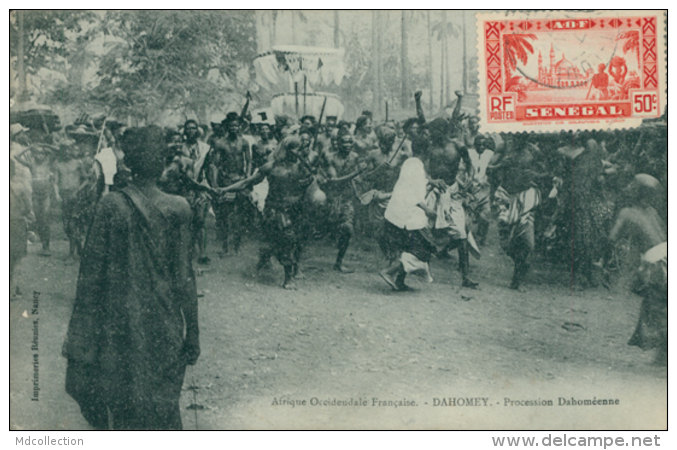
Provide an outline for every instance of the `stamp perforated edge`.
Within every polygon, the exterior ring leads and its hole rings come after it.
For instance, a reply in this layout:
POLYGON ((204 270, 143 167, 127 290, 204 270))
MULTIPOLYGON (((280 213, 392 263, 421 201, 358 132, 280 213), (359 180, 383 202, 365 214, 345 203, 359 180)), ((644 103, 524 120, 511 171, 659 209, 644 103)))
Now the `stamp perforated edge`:
POLYGON ((476 44, 478 55, 479 105, 480 131, 484 133, 543 133, 564 131, 609 130, 630 129, 640 127, 644 118, 636 117, 623 118, 611 123, 570 124, 572 123, 557 124, 553 123, 537 125, 527 127, 515 121, 498 124, 487 122, 486 61, 483 57, 485 49, 485 40, 483 22, 487 20, 553 19, 558 18, 594 18, 604 16, 624 17, 642 15, 651 15, 657 18, 656 32, 658 87, 659 102, 661 115, 665 114, 667 106, 667 10, 599 10, 583 12, 577 11, 554 10, 552 11, 525 11, 479 12, 475 14, 476 22, 476 44))

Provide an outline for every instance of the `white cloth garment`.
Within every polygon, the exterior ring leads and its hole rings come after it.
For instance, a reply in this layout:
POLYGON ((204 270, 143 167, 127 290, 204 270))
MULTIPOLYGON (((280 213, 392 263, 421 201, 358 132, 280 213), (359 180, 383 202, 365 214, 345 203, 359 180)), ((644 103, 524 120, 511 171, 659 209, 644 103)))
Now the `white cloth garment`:
POLYGON ((96 161, 100 163, 104 179, 105 184, 111 186, 114 184, 114 177, 117 172, 117 159, 114 152, 112 148, 106 147, 101 150, 95 157, 96 161))
POLYGON ((425 228, 428 224, 428 219, 424 211, 417 205, 425 202, 428 182, 423 162, 419 159, 415 157, 410 157, 403 164, 401 168, 400 173, 384 215, 384 218, 399 228, 410 230, 416 230, 425 228))

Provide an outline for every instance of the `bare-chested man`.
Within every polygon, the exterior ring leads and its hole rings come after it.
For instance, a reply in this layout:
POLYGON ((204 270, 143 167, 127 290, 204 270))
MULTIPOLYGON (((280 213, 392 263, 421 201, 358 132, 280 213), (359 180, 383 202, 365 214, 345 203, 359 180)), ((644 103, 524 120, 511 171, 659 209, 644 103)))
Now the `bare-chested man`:
POLYGON ((360 156, 365 156, 370 150, 378 148, 378 141, 372 127, 372 118, 367 115, 362 115, 357 120, 354 135, 354 145, 353 143, 354 151, 360 156))
POLYGON ((166 167, 161 180, 163 189, 169 193, 183 196, 188 202, 193 213, 191 230, 193 242, 191 249, 198 248, 197 260, 199 264, 209 264, 210 260, 206 255, 206 244, 205 225, 206 215, 209 208, 209 187, 206 182, 204 174, 205 162, 210 149, 206 143, 198 139, 199 135, 198 125, 196 121, 191 119, 184 123, 184 132, 185 142, 179 147, 171 163, 166 167))
POLYGON ((667 236, 663 222, 654 208, 648 204, 647 199, 654 198, 661 192, 659 180, 645 174, 638 174, 625 191, 632 205, 621 210, 610 234, 610 239, 615 241, 623 237, 629 237, 642 257, 632 287, 633 291, 643 298, 637 327, 629 343, 644 349, 657 348, 654 364, 667 365, 667 303, 668 299, 667 282, 667 236))
POLYGON ((476 231, 476 237, 480 245, 485 245, 490 222, 491 208, 491 188, 487 174, 487 169, 491 160, 495 153, 491 148, 494 142, 491 138, 478 134, 475 139, 473 147, 469 148, 469 154, 473 164, 473 176, 468 181, 472 194, 469 205, 476 231))
POLYGON ((276 150, 278 144, 277 140, 273 137, 269 123, 263 123, 259 125, 259 137, 256 142, 252 147, 252 169, 255 169, 259 168, 268 162, 271 158, 272 153, 276 150))
POLYGON ((78 144, 74 143, 66 147, 63 158, 54 164, 54 173, 56 184, 56 198, 62 201, 62 218, 64 230, 69 241, 69 258, 73 259, 77 256, 81 256, 83 242, 86 231, 86 224, 83 220, 83 208, 87 206, 82 204, 82 198, 81 191, 93 182, 93 168, 83 157, 83 153, 78 144))
MULTIPOLYGON (((240 134, 240 119, 237 113, 229 112, 221 125, 226 129, 226 135, 219 139, 215 140, 208 158, 208 172, 207 179, 212 188, 226 187, 234 183, 246 179, 251 173, 251 156, 249 143, 240 134)), ((228 234, 232 232, 233 248, 236 254, 239 252, 249 200, 244 191, 236 194, 227 195, 212 204, 216 217, 218 234, 222 244, 221 256, 227 255, 229 250, 228 234)))
POLYGON ((463 202, 464 194, 457 180, 459 166, 462 160, 466 171, 472 175, 473 167, 467 149, 460 140, 453 140, 449 139, 450 131, 450 125, 448 119, 439 118, 432 121, 429 126, 431 142, 428 163, 428 173, 431 179, 444 181, 445 188, 436 187, 429 194, 427 200, 429 207, 435 210, 437 214, 433 228, 433 235, 440 250, 445 251, 457 248, 459 257, 459 267, 462 277, 462 286, 474 288, 479 284, 469 277, 469 255, 466 225, 466 217, 463 202))
POLYGON ((534 154, 538 152, 536 145, 509 138, 506 143, 507 150, 504 156, 493 163, 489 166, 501 181, 494 195, 499 211, 498 222, 501 247, 515 263, 512 281, 510 285, 510 289, 519 290, 529 268, 528 259, 535 246, 534 224, 535 218, 534 211, 541 203, 541 193, 537 183, 538 179, 548 175, 538 164, 534 154))
POLYGON ((326 121, 320 132, 317 135, 313 146, 315 151, 321 154, 325 154, 333 151, 332 146, 331 139, 333 131, 336 129, 337 123, 337 116, 327 116, 326 121))
POLYGON ((50 247, 50 227, 51 201, 52 195, 56 194, 56 186, 54 174, 52 173, 53 164, 57 154, 57 147, 46 144, 34 144, 26 149, 14 159, 30 169, 32 177, 32 205, 36 220, 35 227, 42 244, 42 256, 51 256, 50 247))
POLYGON ((284 280, 282 286, 286 289, 295 289, 294 275, 298 270, 298 247, 301 243, 303 204, 307 189, 312 183, 314 179, 308 166, 300 161, 298 153, 301 143, 297 136, 290 136, 283 139, 274 159, 265 164, 252 176, 234 185, 219 190, 224 193, 233 190, 235 185, 241 185, 236 189, 244 189, 267 178, 270 187, 268 196, 265 204, 263 225, 264 235, 264 241, 260 251, 260 256, 257 271, 266 266, 271 256, 275 257, 284 269, 284 280))
POLYGON ((353 270, 347 268, 342 264, 354 231, 354 218, 355 214, 354 203, 356 196, 351 180, 360 173, 358 154, 353 149, 354 144, 351 134, 344 132, 339 132, 339 143, 337 152, 327 155, 326 168, 327 179, 325 184, 321 186, 326 193, 329 208, 327 220, 328 228, 332 234, 337 238, 338 252, 334 268, 337 271, 350 274, 353 270))

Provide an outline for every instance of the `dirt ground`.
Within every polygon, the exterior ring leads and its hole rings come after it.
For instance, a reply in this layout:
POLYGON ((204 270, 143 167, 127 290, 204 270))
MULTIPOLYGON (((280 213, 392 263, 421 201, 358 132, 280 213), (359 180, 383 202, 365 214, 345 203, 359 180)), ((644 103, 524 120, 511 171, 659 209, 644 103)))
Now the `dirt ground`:
MULTIPOLYGON (((472 276, 481 283, 479 290, 461 289, 456 257, 431 262, 435 281, 430 285, 412 277, 413 293, 394 293, 376 274, 384 264, 375 241, 355 239, 346 262, 358 272, 348 275, 331 271, 335 250, 329 241, 311 242, 302 265, 307 279, 298 282, 298 291, 281 290, 282 268, 277 264, 257 277, 254 272, 259 242, 250 236, 238 257, 216 258, 212 223, 209 247, 212 265, 198 274, 198 288, 206 293, 200 300, 201 356, 196 366, 188 368, 181 401, 184 429, 663 429, 667 427, 667 370, 652 365, 653 354, 627 345, 637 321, 641 299, 627 291, 628 272, 617 273, 612 288, 572 289, 567 267, 557 267, 536 258, 523 293, 507 290, 511 273, 510 259, 500 251, 494 223, 480 261, 471 260, 472 276), (618 400, 618 405, 574 406, 565 403, 572 400, 618 400)), ((22 299, 10 302, 10 427, 14 429, 89 429, 76 404, 64 391, 66 360, 60 356, 76 289, 78 265, 66 262, 67 247, 61 226, 54 221, 52 257, 38 257, 39 244, 29 244, 29 255, 23 260, 22 299), (38 354, 39 398, 33 401, 34 357, 38 354), (38 331, 38 350, 31 350, 35 327, 38 331)))

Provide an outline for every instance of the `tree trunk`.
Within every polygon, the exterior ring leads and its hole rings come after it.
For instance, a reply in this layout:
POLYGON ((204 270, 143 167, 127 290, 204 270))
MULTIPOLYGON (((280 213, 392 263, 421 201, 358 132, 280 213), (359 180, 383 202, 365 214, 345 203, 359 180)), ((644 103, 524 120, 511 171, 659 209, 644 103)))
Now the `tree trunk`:
POLYGON ((339 16, 339 11, 335 9, 334 14, 334 47, 336 48, 340 48, 340 37, 339 16))
POLYGON ((432 40, 433 38, 432 33, 432 29, 430 13, 429 9, 426 13, 427 17, 428 46, 428 74, 430 94, 430 106, 431 112, 433 109, 434 100, 433 93, 433 85, 434 87, 433 78, 433 72, 434 74, 433 65, 433 60, 432 40))
POLYGON ((463 44, 463 50, 462 55, 463 59, 462 63, 463 65, 462 81, 463 87, 462 85, 463 94, 466 94, 468 90, 468 72, 466 40, 466 20, 465 11, 461 10, 463 21, 463 36, 462 40, 463 44))
POLYGON ((25 53, 24 42, 25 38, 24 21, 24 11, 17 10, 18 41, 17 61, 18 89, 19 87, 17 98, 21 101, 27 97, 27 84, 25 66, 25 53))
POLYGON ((449 46, 448 27, 448 22, 447 17, 446 10, 442 10, 443 18, 443 26, 444 32, 443 36, 444 42, 444 49, 445 77, 446 84, 445 89, 445 104, 442 106, 447 106, 451 100, 451 79, 449 65, 450 59, 448 53, 449 46))
POLYGON ((440 81, 441 79, 440 88, 440 108, 444 110, 445 104, 445 96, 446 80, 445 76, 446 68, 446 57, 445 59, 446 51, 446 11, 442 11, 442 15, 441 24, 442 28, 441 35, 441 64, 440 81))
POLYGON ((379 86, 380 78, 378 73, 379 65, 377 62, 379 58, 378 39, 378 19, 376 10, 372 10, 372 59, 371 57, 372 65, 372 111, 376 111, 378 107, 380 92, 379 86))
POLYGON ((271 30, 270 28, 271 35, 270 40, 271 48, 275 45, 277 36, 277 17, 279 13, 278 11, 274 10, 270 11, 271 21, 271 30))
POLYGON ((403 10, 401 20, 401 58, 402 70, 401 68, 402 76, 402 96, 401 105, 403 109, 409 108, 410 88, 409 84, 410 78, 410 71, 408 55, 408 37, 409 19, 407 16, 407 11, 403 10))

